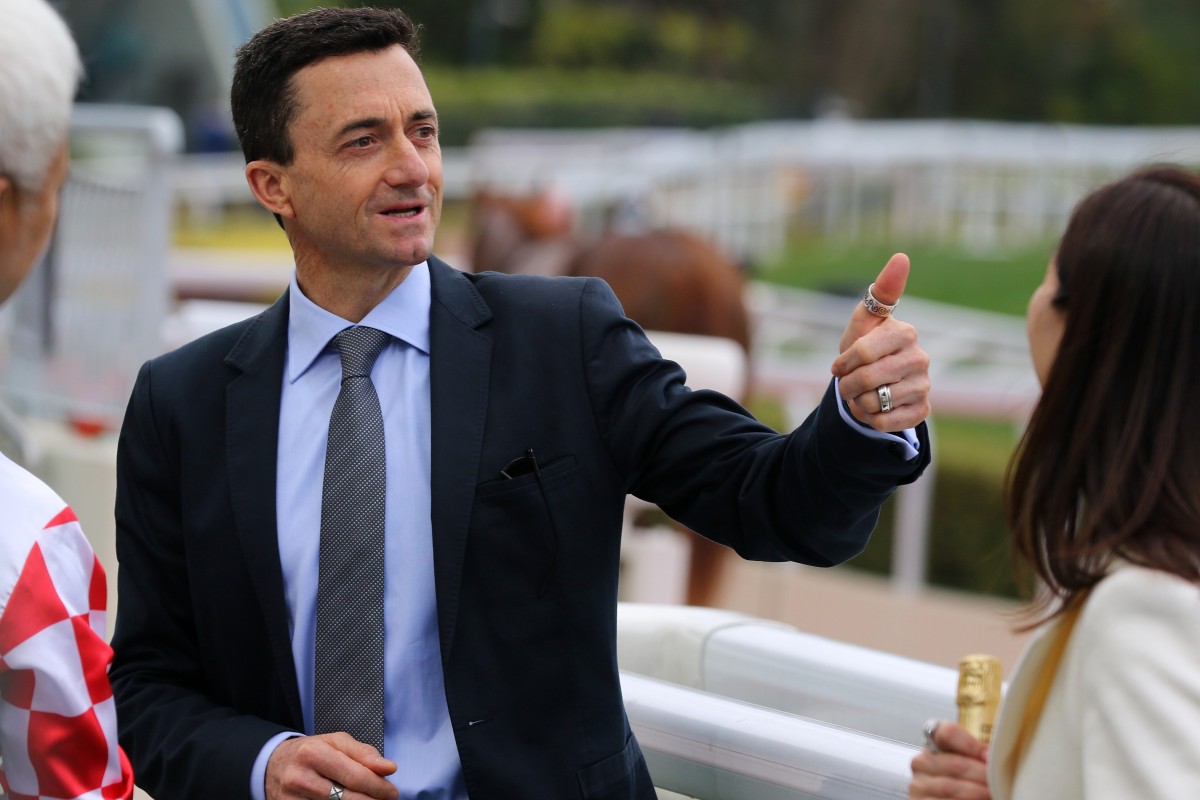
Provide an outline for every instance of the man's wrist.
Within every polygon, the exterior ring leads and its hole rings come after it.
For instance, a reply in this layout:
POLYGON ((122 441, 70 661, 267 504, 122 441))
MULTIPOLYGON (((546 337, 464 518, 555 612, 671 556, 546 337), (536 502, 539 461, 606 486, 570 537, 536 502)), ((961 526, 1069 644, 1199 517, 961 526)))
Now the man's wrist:
POLYGON ((839 390, 839 380, 835 376, 833 389, 837 402, 839 413, 846 424, 866 437, 895 444, 900 448, 901 458, 905 461, 910 461, 918 457, 920 450, 920 443, 914 428, 906 429, 897 433, 882 432, 875 429, 857 419, 850 410, 848 404, 842 397, 839 390))
POLYGON ((271 756, 281 743, 287 739, 300 737, 304 734, 289 731, 285 731, 275 735, 264 744, 253 765, 250 780, 250 796, 252 800, 266 800, 266 788, 265 783, 267 766, 271 756))

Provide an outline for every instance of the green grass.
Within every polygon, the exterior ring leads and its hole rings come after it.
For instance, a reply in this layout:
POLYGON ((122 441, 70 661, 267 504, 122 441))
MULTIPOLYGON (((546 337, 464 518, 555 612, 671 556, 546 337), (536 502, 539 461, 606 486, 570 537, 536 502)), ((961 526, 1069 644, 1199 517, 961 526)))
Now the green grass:
POLYGON ((1015 315, 1023 315, 1030 295, 1042 279, 1052 248, 1052 243, 1030 245, 1001 255, 982 256, 957 247, 924 243, 851 243, 810 238, 794 239, 784 254, 772 262, 759 266, 754 275, 761 280, 813 290, 857 293, 874 278, 893 252, 906 252, 912 264, 907 292, 911 296, 1015 315))

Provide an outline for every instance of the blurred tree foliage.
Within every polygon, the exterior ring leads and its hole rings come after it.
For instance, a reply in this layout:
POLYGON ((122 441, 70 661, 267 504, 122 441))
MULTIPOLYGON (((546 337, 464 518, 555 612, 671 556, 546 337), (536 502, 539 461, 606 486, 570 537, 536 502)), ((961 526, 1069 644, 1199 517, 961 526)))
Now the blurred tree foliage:
MULTIPOLYGON (((1192 0, 759 0, 387 0, 374 2, 401 7, 425 27, 423 46, 426 62, 463 66, 478 65, 643 71, 738 83, 770 100, 764 108, 770 116, 797 117, 837 110, 864 117, 971 117, 1037 121, 1134 124, 1190 124, 1200 122, 1200 3, 1192 0)), ((304 6, 303 0, 280 0, 282 6, 304 6)))
POLYGON ((422 68, 439 112, 440 141, 449 146, 465 144, 474 132, 487 127, 529 128, 660 127, 708 128, 742 123, 769 115, 769 105, 762 98, 731 82, 689 80, 684 76, 655 72, 629 73, 611 69, 586 69, 499 67, 449 67, 426 61, 422 68))

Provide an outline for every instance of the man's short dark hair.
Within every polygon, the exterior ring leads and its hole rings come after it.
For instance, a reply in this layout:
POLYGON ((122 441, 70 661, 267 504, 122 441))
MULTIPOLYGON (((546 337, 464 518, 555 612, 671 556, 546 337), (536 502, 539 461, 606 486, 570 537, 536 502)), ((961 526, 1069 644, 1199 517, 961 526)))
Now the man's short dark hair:
POLYGON ((292 76, 303 68, 328 57, 383 50, 399 44, 415 59, 418 53, 417 26, 400 10, 371 8, 320 8, 275 21, 257 33, 237 51, 231 91, 231 103, 234 125, 246 162, 264 159, 287 165, 295 155, 288 128, 298 110, 292 76))

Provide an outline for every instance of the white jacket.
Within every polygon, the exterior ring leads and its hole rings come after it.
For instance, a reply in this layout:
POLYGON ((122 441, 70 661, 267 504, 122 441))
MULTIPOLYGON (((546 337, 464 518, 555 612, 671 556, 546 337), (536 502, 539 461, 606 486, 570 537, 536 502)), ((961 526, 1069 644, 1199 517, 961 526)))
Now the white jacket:
POLYGON ((992 740, 988 779, 993 800, 1072 800, 1142 800, 1200 798, 1200 587, 1168 574, 1125 564, 1115 569, 1091 593, 1081 613, 1046 699, 1041 719, 1013 782, 1011 778, 1015 739, 1029 696, 1058 632, 1059 620, 1049 625, 1030 641, 1011 678, 992 740))

